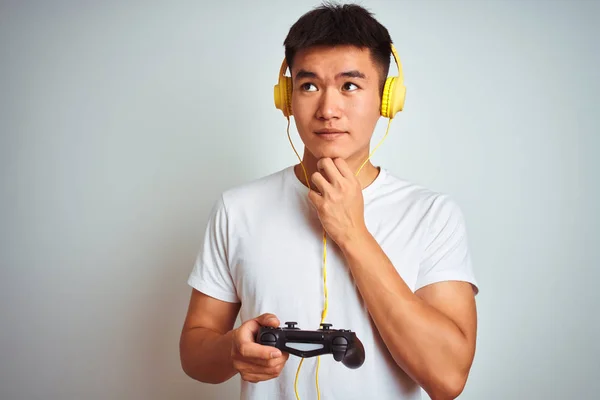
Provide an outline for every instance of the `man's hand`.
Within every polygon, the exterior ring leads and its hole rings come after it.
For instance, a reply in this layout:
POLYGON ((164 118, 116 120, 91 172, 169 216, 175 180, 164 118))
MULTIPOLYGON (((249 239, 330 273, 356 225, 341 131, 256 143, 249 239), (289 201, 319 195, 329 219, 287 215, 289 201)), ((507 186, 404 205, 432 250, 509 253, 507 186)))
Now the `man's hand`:
POLYGON ((289 353, 284 353, 272 346, 264 346, 256 343, 255 338, 261 326, 279 327, 280 321, 274 314, 263 314, 257 318, 247 321, 233 332, 233 339, 231 353, 234 369, 240 373, 242 380, 255 383, 272 379, 278 377, 289 357, 289 353))
POLYGON ((364 220, 364 201, 360 182, 344 160, 340 158, 333 159, 329 158, 323 158, 318 161, 317 166, 319 172, 315 172, 312 176, 312 182, 316 185, 318 192, 312 189, 309 193, 309 199, 316 209, 320 220, 327 234, 340 246, 344 243, 366 233, 367 229, 364 220))

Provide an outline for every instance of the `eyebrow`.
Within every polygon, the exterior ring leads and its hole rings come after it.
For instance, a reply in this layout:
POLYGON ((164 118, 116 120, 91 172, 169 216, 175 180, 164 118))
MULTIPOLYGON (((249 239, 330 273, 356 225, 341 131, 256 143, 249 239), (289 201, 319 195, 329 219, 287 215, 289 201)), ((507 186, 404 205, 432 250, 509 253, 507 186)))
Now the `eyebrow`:
MULTIPOLYGON (((342 72, 336 75, 336 79, 341 77, 366 79, 365 74, 357 70, 352 70, 348 71, 342 72)), ((311 71, 300 69, 295 76, 295 80, 306 79, 306 78, 315 79, 319 78, 317 74, 311 71)))

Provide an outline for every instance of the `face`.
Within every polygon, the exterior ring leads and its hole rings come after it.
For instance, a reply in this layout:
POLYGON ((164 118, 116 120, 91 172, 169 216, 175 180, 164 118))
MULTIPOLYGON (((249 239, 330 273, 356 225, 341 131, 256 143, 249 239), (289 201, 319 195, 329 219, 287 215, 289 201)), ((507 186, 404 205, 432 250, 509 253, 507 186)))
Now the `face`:
POLYGON ((295 55, 292 70, 293 87, 292 100, 292 110, 296 126, 305 147, 305 157, 311 157, 317 160, 324 157, 341 157, 352 163, 364 161, 368 157, 371 138, 376 124, 380 116, 380 73, 373 61, 369 50, 357 48, 353 46, 339 46, 335 47, 318 47, 301 50, 295 55))

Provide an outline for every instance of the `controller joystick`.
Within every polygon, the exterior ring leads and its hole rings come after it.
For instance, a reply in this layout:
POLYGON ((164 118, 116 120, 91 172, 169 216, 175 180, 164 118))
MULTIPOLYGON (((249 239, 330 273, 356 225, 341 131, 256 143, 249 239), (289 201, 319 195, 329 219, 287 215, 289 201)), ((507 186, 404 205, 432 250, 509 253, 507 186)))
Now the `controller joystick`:
POLYGON ((256 336, 256 342, 263 345, 273 346, 281 350, 300 357, 307 358, 331 353, 335 361, 341 362, 347 367, 353 369, 359 368, 364 363, 365 357, 365 353, 363 345, 354 332, 349 330, 341 329, 337 330, 331 329, 332 324, 322 323, 320 329, 316 330, 302 330, 296 326, 297 322, 286 322, 286 327, 272 328, 274 327, 261 327, 256 336), (317 348, 309 349, 303 348, 307 345, 312 345, 317 348), (292 347, 294 343, 300 345, 300 348, 292 347))

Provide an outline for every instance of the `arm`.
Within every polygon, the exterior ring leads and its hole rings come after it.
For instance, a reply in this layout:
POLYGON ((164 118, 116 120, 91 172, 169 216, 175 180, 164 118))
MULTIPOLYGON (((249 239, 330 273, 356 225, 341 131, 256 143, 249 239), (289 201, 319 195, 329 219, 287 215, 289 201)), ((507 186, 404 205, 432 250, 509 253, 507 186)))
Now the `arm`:
POLYGON ((396 363, 434 399, 456 398, 462 391, 466 382, 475 352, 476 327, 476 310, 473 290, 470 284, 465 282, 442 282, 425 286, 414 294, 402 279, 374 238, 367 232, 353 241, 344 243, 341 247, 357 285, 376 326, 396 363))
POLYGON ((312 178, 319 191, 311 190, 309 196, 327 233, 338 245, 343 253, 368 310, 387 347, 397 364, 435 400, 457 397, 463 390, 474 356, 476 332, 476 313, 473 288, 470 283, 458 281, 460 276, 468 276, 468 252, 463 222, 459 210, 444 200, 434 202, 428 210, 426 220, 428 232, 423 238, 427 241, 419 269, 418 290, 414 293, 404 281, 365 225, 361 184, 344 160, 323 158, 316 163, 320 171, 313 174, 312 178))
POLYGON ((233 366, 231 354, 233 328, 241 303, 230 303, 218 300, 193 289, 187 314, 180 338, 180 356, 182 368, 187 375, 199 381, 209 383, 218 383, 225 382, 237 373, 233 366))
POLYGON ((269 380, 279 376, 288 359, 289 355, 271 347, 257 344, 254 339, 261 325, 266 326, 278 327, 280 322, 274 314, 266 313, 245 322, 237 329, 232 329, 240 307, 240 303, 231 303, 218 300, 193 289, 189 308, 180 339, 180 356, 182 368, 186 374, 192 378, 202 382, 216 384, 224 382, 239 373, 243 380, 254 383, 269 380))
POLYGON ((199 381, 209 383, 222 383, 239 373, 242 379, 251 382, 258 382, 278 377, 289 356, 270 346, 265 346, 255 343, 255 336, 261 326, 279 326, 279 321, 275 315, 266 313, 255 318, 245 321, 239 328, 233 329, 234 324, 241 307, 229 269, 227 255, 228 231, 229 233, 228 216, 222 196, 212 210, 206 230, 203 246, 188 282, 193 288, 188 310, 180 338, 180 359, 183 370, 188 376, 199 381), (211 297, 213 293, 220 298, 211 297))

